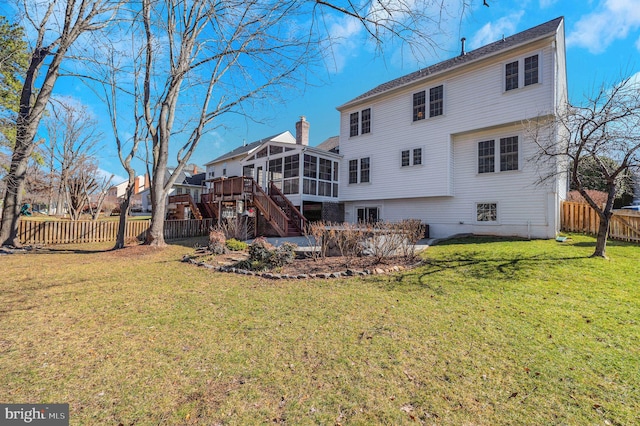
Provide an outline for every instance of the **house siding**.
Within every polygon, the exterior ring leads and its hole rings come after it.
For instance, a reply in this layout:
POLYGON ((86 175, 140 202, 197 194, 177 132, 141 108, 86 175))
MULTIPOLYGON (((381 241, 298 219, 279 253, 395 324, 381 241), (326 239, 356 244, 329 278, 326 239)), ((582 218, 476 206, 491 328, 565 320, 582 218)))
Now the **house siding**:
MULTIPOLYGON (((528 136, 524 124, 527 120, 551 114, 557 110, 558 97, 566 97, 566 79, 563 42, 556 44, 555 37, 545 38, 416 82, 381 95, 351 103, 341 109, 340 138, 340 151, 342 155, 340 200, 345 203, 345 220, 352 222, 357 221, 357 207, 378 207, 381 220, 395 221, 410 218, 417 218, 430 224, 432 236, 439 237, 465 232, 543 237, 553 237, 557 227, 556 215, 561 194, 559 180, 539 186, 539 170, 529 162, 536 152, 536 146, 528 136), (509 136, 519 136, 519 166, 517 171, 478 174, 478 143, 485 138, 497 140, 509 136), (517 60, 521 61, 519 75, 524 75, 523 58, 538 54, 539 61, 539 82, 532 85, 505 92, 504 64, 517 60), (444 114, 413 122, 413 94, 425 89, 427 96, 427 116, 429 89, 441 85, 444 90, 444 114), (369 156, 371 165, 371 182, 349 184, 349 161, 369 156), (371 107, 371 133, 350 137, 350 114, 371 107), (476 223, 476 203, 497 203, 498 222, 489 224, 476 223), (401 167, 401 151, 423 148, 422 165, 401 167)), ((564 37, 560 24, 558 37, 564 37)))

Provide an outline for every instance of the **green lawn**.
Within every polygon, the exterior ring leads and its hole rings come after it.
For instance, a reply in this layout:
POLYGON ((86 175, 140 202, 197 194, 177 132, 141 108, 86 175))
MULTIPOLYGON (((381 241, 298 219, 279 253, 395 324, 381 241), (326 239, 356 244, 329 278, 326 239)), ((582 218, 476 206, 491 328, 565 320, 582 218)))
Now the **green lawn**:
POLYGON ((426 266, 401 274, 334 280, 276 281, 218 273, 179 262, 181 255, 192 252, 187 243, 129 258, 100 251, 110 245, 73 247, 79 251, 1 256, 0 301, 0 402, 70 403, 71 425, 265 424, 270 423, 303 424, 574 425, 640 425, 640 246, 610 242, 608 249, 609 260, 587 258, 593 252, 593 238, 574 236, 568 242, 479 239, 453 240, 425 251, 426 266))

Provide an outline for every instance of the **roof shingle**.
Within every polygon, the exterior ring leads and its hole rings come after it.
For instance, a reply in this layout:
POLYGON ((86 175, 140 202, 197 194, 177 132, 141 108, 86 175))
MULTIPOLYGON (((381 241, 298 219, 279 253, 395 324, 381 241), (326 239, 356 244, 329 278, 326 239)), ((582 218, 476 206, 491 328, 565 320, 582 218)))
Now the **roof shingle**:
POLYGON ((555 19, 492 43, 466 53, 422 69, 390 81, 379 85, 373 89, 362 94, 342 105, 337 108, 339 110, 359 101, 372 97, 430 76, 482 58, 536 39, 551 35, 556 33, 564 18, 559 17, 555 19))

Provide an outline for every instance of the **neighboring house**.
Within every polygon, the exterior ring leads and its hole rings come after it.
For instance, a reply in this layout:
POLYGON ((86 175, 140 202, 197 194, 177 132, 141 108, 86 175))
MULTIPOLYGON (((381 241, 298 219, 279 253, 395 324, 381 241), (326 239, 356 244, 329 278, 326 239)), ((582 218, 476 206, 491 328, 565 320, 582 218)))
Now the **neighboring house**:
POLYGON ((339 172, 341 156, 335 152, 336 142, 331 145, 325 140, 325 149, 309 146, 309 123, 303 117, 296 123, 296 137, 288 131, 244 145, 229 152, 207 163, 207 207, 216 217, 231 217, 244 211, 249 212, 248 207, 258 214, 258 233, 272 233, 284 235, 302 232, 305 220, 319 220, 338 221, 344 217, 341 207, 338 203, 339 189, 339 172), (284 211, 287 218, 274 217, 284 211), (274 228, 267 229, 266 221, 274 228))
POLYGON ((431 237, 445 237, 460 233, 510 235, 551 238, 559 231, 561 202, 566 197, 566 179, 560 176, 538 185, 541 167, 562 171, 562 164, 535 164, 530 161, 536 153, 536 146, 527 133, 524 124, 529 120, 545 119, 559 112, 567 98, 564 31, 563 17, 551 21, 469 52, 464 51, 456 57, 380 85, 337 108, 341 114, 339 151, 343 158, 340 174, 340 201, 344 203, 345 221, 350 222, 386 220, 391 222, 414 217, 430 225, 431 237))
MULTIPOLYGON (((204 189, 205 173, 203 172, 199 173, 197 165, 189 164, 179 174, 168 196, 179 195, 189 195, 194 203, 199 203, 201 195, 204 189)), ((191 213, 196 209, 190 206, 185 212, 181 209, 178 213, 174 205, 173 207, 167 198, 167 218, 172 218, 189 219, 193 217, 199 217, 197 213, 191 213)), ((151 212, 152 210, 150 189, 146 189, 142 194, 142 208, 144 212, 151 212)), ((166 174, 166 179, 173 175, 175 168, 168 168, 166 174)))
POLYGON ((296 139, 288 130, 281 133, 246 144, 224 154, 205 164, 206 172, 207 187, 211 188, 211 182, 216 179, 242 176, 242 160, 248 155, 252 153, 259 147, 268 142, 278 142, 296 144, 296 139))
MULTIPOLYGON (((141 211, 143 204, 141 193, 150 188, 149 179, 147 174, 135 177, 134 184, 134 189, 132 197, 130 201, 130 207, 131 211, 141 211)), ((123 198, 125 194, 128 182, 127 180, 109 188, 107 194, 108 198, 114 201, 120 202, 123 198)))

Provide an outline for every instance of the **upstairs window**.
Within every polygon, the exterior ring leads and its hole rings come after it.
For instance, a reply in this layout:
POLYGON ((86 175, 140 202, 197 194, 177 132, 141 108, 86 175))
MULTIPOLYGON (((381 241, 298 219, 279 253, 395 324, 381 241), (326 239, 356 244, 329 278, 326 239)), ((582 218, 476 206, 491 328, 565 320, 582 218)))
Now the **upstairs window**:
POLYGON ((441 85, 430 89, 430 106, 429 117, 439 116, 443 114, 443 86, 441 85))
POLYGON ((413 120, 414 122, 425 118, 425 91, 421 91, 413 94, 413 120))
POLYGON ((358 183, 358 160, 350 160, 349 163, 349 184, 354 184, 358 183))
POLYGON ((350 114, 350 137, 357 136, 359 133, 359 112, 355 112, 350 114))
POLYGON ((518 139, 517 135, 512 137, 502 138, 500 140, 500 171, 505 171, 518 170, 518 139))
POLYGON ((486 141, 482 141, 478 143, 478 173, 490 173, 495 171, 495 155, 494 140, 490 140, 486 141))
POLYGON ((370 159, 371 158, 368 157, 360 159, 360 183, 366 183, 370 182, 370 159))
POLYGON ((355 112, 350 114, 350 123, 349 121, 350 129, 350 137, 371 133, 371 108, 366 108, 361 111, 355 112))
POLYGON ((523 87, 531 86, 540 82, 539 54, 535 54, 506 64, 504 69, 505 83, 505 92, 523 87), (523 69, 523 73, 519 71, 523 69))
POLYGON ((404 167, 409 166, 410 164, 410 150, 403 150, 401 154, 401 166, 404 167))
POLYGON ((538 55, 534 55, 524 59, 524 86, 527 86, 538 83, 538 55))
POLYGON ((422 148, 416 148, 408 150, 403 150, 401 153, 401 166, 404 167, 420 165, 422 164, 422 148))
POLYGON ((518 61, 509 63, 505 65, 505 90, 507 91, 519 88, 518 87, 518 71, 519 65, 518 61))
POLYGON ((361 111, 361 134, 366 134, 370 133, 371 129, 371 110, 372 109, 368 108, 361 111))
POLYGON ((490 140, 478 142, 478 173, 487 173, 511 171, 519 170, 519 147, 518 136, 510 136, 512 137, 501 138, 497 147, 494 139, 490 140), (497 154, 499 159, 499 164, 495 159, 497 154), (496 149, 499 149, 499 153, 496 154, 496 149), (496 166, 500 166, 498 170, 496 166))
MULTIPOLYGON (((443 115, 443 84, 429 89, 429 101, 428 105, 429 109, 428 114, 429 118, 443 115)), ((427 106, 426 91, 421 91, 413 94, 413 122, 427 118, 427 112, 426 110, 427 106)))
POLYGON ((356 159, 349 161, 349 169, 348 173, 349 179, 349 184, 366 183, 370 182, 370 160, 369 156, 364 158, 356 159))
POLYGON ((421 165, 422 163, 422 148, 415 148, 417 149, 413 149, 413 165, 421 165))

